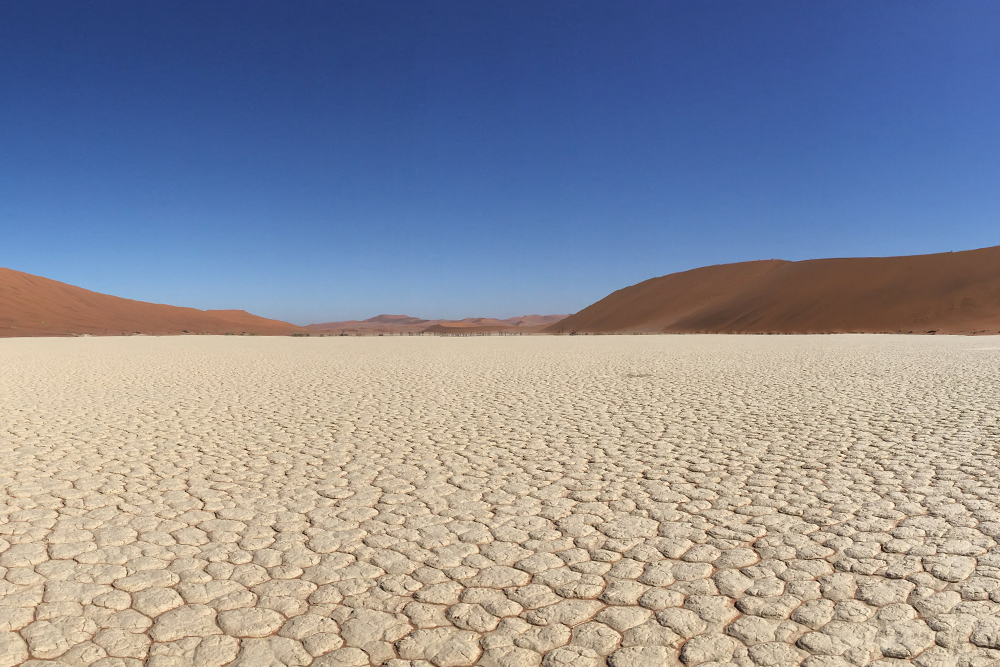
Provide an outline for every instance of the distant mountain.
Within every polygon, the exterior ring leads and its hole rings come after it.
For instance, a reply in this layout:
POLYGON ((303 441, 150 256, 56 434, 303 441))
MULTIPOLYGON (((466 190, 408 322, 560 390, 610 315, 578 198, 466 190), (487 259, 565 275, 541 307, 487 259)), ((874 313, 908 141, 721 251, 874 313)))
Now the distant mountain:
POLYGON ((564 319, 567 315, 527 315, 501 320, 490 318, 470 318, 454 321, 439 321, 429 324, 425 331, 433 333, 446 333, 450 334, 496 332, 509 332, 536 333, 548 326, 564 319))
POLYGON ((457 334, 462 333, 479 333, 505 331, 518 331, 524 333, 534 333, 545 327, 562 319, 566 315, 529 315, 501 320, 492 318, 468 318, 461 320, 429 320, 403 315, 383 315, 367 319, 313 324, 305 327, 311 331, 329 333, 367 334, 417 333, 421 332, 457 334))
POLYGON ((795 262, 768 260, 710 266, 655 278, 617 291, 577 313, 543 329, 548 333, 597 332, 746 333, 1000 333, 1000 246, 968 251, 903 257, 819 259, 795 262))
POLYGON ((242 334, 283 335, 304 332, 302 328, 285 322, 258 317, 241 310, 202 310, 136 301, 98 293, 56 281, 0 267, 0 337, 29 336, 152 334, 242 334))
POLYGON ((383 314, 363 321, 367 323, 390 324, 419 324, 426 323, 428 320, 402 315, 391 315, 383 314))
POLYGON ((331 322, 300 327, 286 322, 259 317, 241 310, 201 310, 132 300, 99 293, 45 278, 0 267, 0 337, 92 335, 247 334, 274 335, 307 334, 340 334, 417 333, 430 329, 443 333, 489 332, 507 330, 533 332, 564 317, 532 315, 504 320, 485 318, 470 318, 463 320, 430 320, 402 315, 383 314, 361 321, 331 322))
POLYGON ((332 332, 336 333, 345 332, 372 332, 379 333, 407 331, 412 332, 423 330, 430 321, 405 315, 394 315, 382 314, 365 320, 355 320, 320 323, 307 325, 306 329, 317 332, 332 332))

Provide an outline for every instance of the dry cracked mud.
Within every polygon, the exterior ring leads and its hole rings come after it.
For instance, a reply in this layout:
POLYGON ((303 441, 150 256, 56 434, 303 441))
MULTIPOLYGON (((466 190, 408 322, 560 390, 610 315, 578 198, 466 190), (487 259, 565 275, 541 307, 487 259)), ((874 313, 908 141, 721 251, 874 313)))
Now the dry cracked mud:
POLYGON ((856 336, 778 337, 646 336, 630 337, 290 339, 201 337, 0 341, 0 667, 274 666, 503 667, 714 665, 834 667, 852 665, 982 666, 1000 664, 1000 492, 996 457, 1000 439, 1000 342, 995 338, 856 336))

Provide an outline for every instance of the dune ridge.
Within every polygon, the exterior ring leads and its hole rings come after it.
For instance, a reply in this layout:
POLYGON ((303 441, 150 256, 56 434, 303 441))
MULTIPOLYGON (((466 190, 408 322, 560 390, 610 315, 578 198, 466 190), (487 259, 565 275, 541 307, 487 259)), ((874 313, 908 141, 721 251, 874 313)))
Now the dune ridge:
POLYGON ((302 327, 287 322, 260 317, 241 310, 205 310, 144 302, 100 293, 35 275, 0 267, 0 337, 98 335, 250 334, 267 335, 330 335, 344 333, 359 335, 386 333, 481 333, 514 330, 533 333, 561 319, 566 315, 530 315, 505 319, 483 318, 467 318, 463 320, 424 319, 402 315, 383 314, 363 321, 329 322, 302 327))
POLYGON ((766 260, 709 266, 654 278, 617 291, 573 315, 543 330, 548 333, 741 333, 818 334, 833 333, 1000 334, 1000 246, 974 250, 924 255, 875 258, 841 258, 798 261, 766 260))
POLYGON ((149 335, 190 334, 240 334, 285 335, 302 332, 302 328, 286 322, 259 317, 242 310, 206 310, 150 303, 103 294, 42 277, 0 267, 0 337, 38 336, 145 334, 149 335))

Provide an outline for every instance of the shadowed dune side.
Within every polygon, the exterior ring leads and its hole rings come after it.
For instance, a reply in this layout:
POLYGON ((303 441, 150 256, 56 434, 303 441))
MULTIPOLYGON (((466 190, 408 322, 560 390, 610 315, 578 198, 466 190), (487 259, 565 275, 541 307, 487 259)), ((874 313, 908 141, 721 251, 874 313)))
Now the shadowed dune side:
POLYGON ((571 332, 770 333, 1000 333, 1000 246, 968 251, 904 257, 819 259, 796 262, 769 260, 711 266, 659 277, 619 290, 545 330, 549 333, 571 332))
POLYGON ((150 334, 157 335, 189 333, 196 334, 239 334, 284 335, 305 331, 299 327, 285 322, 258 317, 241 310, 203 310, 142 302, 98 293, 56 281, 0 267, 0 337, 33 336, 150 334))

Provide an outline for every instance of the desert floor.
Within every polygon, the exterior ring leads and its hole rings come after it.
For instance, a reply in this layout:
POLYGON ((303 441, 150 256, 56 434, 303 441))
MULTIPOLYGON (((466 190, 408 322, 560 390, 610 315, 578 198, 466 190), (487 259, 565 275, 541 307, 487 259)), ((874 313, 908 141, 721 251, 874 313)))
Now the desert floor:
POLYGON ((996 455, 1000 444, 1000 339, 947 337, 582 336, 501 338, 167 338, 17 339, 0 341, 0 666, 27 665, 465 666, 806 665, 995 665, 1000 658, 1000 493, 996 455))

